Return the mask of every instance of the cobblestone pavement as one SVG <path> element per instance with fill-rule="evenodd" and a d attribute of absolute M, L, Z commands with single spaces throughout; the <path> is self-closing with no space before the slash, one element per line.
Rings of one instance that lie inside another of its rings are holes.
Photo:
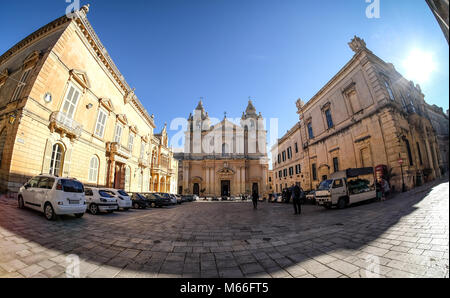
<path fill-rule="evenodd" d="M 160 209 L 138 210 L 95 216 L 87 214 L 82 219 L 66 216 L 54 222 L 48 222 L 41 214 L 34 211 L 17 209 L 15 201 L 2 199 L 0 203 L 0 277 L 66 277 L 67 255 L 78 255 L 80 260 L 80 277 L 87 277 L 372 277 L 377 271 L 380 277 L 449 277 L 449 185 L 448 181 L 441 181 L 394 197 L 388 201 L 363 204 L 343 210 L 327 210 L 313 206 L 304 206 L 303 216 L 294 216 L 292 205 L 261 203 L 259 210 L 254 211 L 249 203 L 218 202 L 210 203 L 188 203 L 181 206 Z"/>

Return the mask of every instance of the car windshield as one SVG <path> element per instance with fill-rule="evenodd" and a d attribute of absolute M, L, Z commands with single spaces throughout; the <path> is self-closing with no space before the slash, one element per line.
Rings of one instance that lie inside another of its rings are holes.
<path fill-rule="evenodd" d="M 146 199 L 145 196 L 142 195 L 138 193 L 135 194 L 135 195 L 138 199 L 145 200 Z"/>
<path fill-rule="evenodd" d="M 329 190 L 332 184 L 333 180 L 326 180 L 322 182 L 321 183 L 319 187 L 318 190 Z"/>
<path fill-rule="evenodd" d="M 129 196 L 128 193 L 127 193 L 123 190 L 118 190 L 118 193 L 123 196 Z"/>
<path fill-rule="evenodd" d="M 62 187 L 64 192 L 75 193 L 84 193 L 84 189 L 83 184 L 77 181 L 73 180 L 66 179 L 62 179 L 61 182 Z"/>
<path fill-rule="evenodd" d="M 113 197 L 109 191 L 99 190 L 99 193 L 101 197 L 107 198 L 111 198 Z"/>

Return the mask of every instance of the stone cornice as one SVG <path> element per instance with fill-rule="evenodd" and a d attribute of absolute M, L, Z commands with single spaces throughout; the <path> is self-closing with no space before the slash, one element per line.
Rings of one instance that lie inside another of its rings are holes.
<path fill-rule="evenodd" d="M 15 45 L 1 56 L 0 57 L 0 65 L 13 57 L 23 49 L 58 29 L 62 26 L 73 21 L 81 31 L 88 41 L 91 47 L 97 55 L 95 58 L 100 60 L 108 70 L 118 84 L 121 88 L 125 96 L 133 92 L 123 76 L 120 72 L 95 32 L 87 18 L 86 14 L 88 10 L 82 8 L 81 10 L 73 13 L 73 18 L 70 18 L 65 15 L 46 25 L 31 34 Z M 133 96 L 129 103 L 140 112 L 151 127 L 156 128 L 153 119 L 136 96 Z"/>
<path fill-rule="evenodd" d="M 0 65 L 4 63 L 9 59 L 13 57 L 23 49 L 27 47 L 34 42 L 42 37 L 47 35 L 57 29 L 63 25 L 72 21 L 71 19 L 66 16 L 63 16 L 42 27 L 25 38 L 19 42 L 7 51 L 2 55 L 0 57 Z"/>

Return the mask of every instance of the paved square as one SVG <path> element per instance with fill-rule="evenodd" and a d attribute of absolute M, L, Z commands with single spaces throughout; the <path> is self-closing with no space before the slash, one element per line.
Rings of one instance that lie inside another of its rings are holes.
<path fill-rule="evenodd" d="M 50 223 L 40 214 L 34 211 L 17 209 L 15 201 L 2 199 L 0 205 L 0 277 L 65 277 L 68 266 L 75 255 L 80 259 L 80 277 L 306 277 L 449 277 L 449 182 L 442 181 L 432 185 L 424 186 L 407 193 L 399 194 L 387 201 L 364 204 L 343 210 L 327 210 L 313 206 L 304 206 L 303 216 L 295 216 L 291 205 L 260 203 L 260 210 L 254 211 L 250 203 L 234 202 L 197 202 L 169 208 L 138 210 L 95 216 L 87 214 L 80 220 L 67 216 Z"/>

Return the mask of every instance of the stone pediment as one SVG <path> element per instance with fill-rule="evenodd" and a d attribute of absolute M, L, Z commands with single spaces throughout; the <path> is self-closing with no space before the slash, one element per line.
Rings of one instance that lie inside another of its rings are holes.
<path fill-rule="evenodd" d="M 232 169 L 228 167 L 223 167 L 225 168 L 220 169 L 217 173 L 221 175 L 234 175 L 235 173 L 236 172 Z"/>
<path fill-rule="evenodd" d="M 88 77 L 86 73 L 80 70 L 73 69 L 69 71 L 70 75 L 70 79 L 72 79 L 78 83 L 84 90 L 85 91 L 91 87 L 90 82 Z"/>
<path fill-rule="evenodd" d="M 117 116 L 117 120 L 118 120 L 125 125 L 126 125 L 128 124 L 128 120 L 125 114 L 120 114 L 118 115 Z"/>
<path fill-rule="evenodd" d="M 108 98 L 102 98 L 99 100 L 101 105 L 110 112 L 113 112 L 114 110 L 114 108 L 110 99 Z"/>

